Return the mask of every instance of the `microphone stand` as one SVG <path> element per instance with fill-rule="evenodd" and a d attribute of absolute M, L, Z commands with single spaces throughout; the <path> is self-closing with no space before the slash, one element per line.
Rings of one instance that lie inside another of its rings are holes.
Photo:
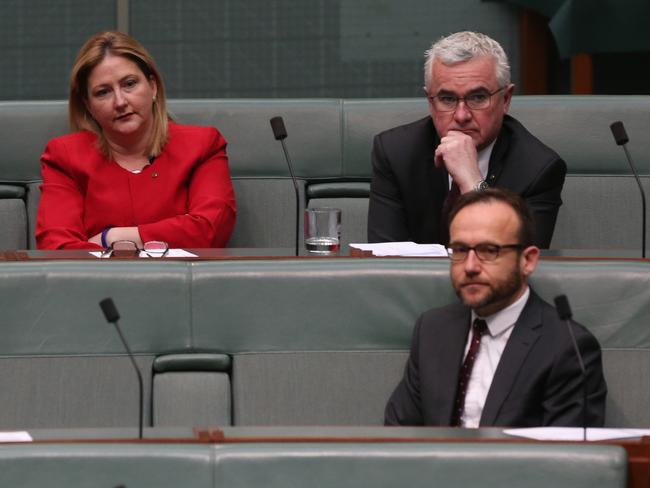
<path fill-rule="evenodd" d="M 139 388 L 139 428 L 138 433 L 139 439 L 143 439 L 143 382 L 142 375 L 128 344 L 119 326 L 118 321 L 120 317 L 112 299 L 110 298 L 106 298 L 100 302 L 100 306 L 108 322 L 113 324 L 115 327 L 122 343 L 126 350 L 137 376 Z"/>
<path fill-rule="evenodd" d="M 571 309 L 566 295 L 561 295 L 554 298 L 556 308 L 560 319 L 564 321 L 570 336 L 574 351 L 578 361 L 580 370 L 581 370 L 583 391 L 582 414 L 583 436 L 583 441 L 587 442 L 587 403 L 588 399 L 587 390 L 587 375 L 586 370 L 570 321 L 572 317 Z"/>
<path fill-rule="evenodd" d="M 295 194 L 295 208 L 296 212 L 295 223 L 295 257 L 299 256 L 299 232 L 300 210 L 299 189 L 289 154 L 286 146 L 284 140 L 287 136 L 287 132 L 283 120 L 282 116 L 277 116 L 270 119 L 270 123 L 276 140 L 280 141 L 285 157 L 294 188 Z"/>
<path fill-rule="evenodd" d="M 646 258 L 646 197 L 640 178 L 633 162 L 632 158 L 626 145 L 630 141 L 622 122 L 620 121 L 616 121 L 610 125 L 610 128 L 615 140 L 616 144 L 623 147 L 627 160 L 639 189 L 642 201 L 642 258 Z"/>
<path fill-rule="evenodd" d="M 294 188 L 296 205 L 295 206 L 296 215 L 295 222 L 295 255 L 298 256 L 299 254 L 299 223 L 300 217 L 299 194 L 299 189 L 290 158 L 284 139 L 280 139 L 280 140 L 287 163 Z"/>
<path fill-rule="evenodd" d="M 139 439 L 143 439 L 143 381 L 141 373 L 135 361 L 134 357 L 122 332 L 118 324 L 117 320 L 113 323 L 123 344 L 127 352 L 133 366 L 136 372 L 139 386 L 139 429 L 138 431 Z"/>
<path fill-rule="evenodd" d="M 634 165 L 630 154 L 626 144 L 623 144 L 622 146 L 625 153 L 628 161 L 632 170 L 641 195 L 642 203 L 642 258 L 646 258 L 646 198 L 644 190 L 637 171 Z"/>

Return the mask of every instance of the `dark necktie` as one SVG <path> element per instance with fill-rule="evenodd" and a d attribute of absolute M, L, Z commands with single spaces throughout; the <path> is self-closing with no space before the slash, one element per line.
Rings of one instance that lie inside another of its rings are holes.
<path fill-rule="evenodd" d="M 472 329 L 472 336 L 470 346 L 460 371 L 456 397 L 454 407 L 451 423 L 452 426 L 460 426 L 462 414 L 464 409 L 465 399 L 468 385 L 474 364 L 480 346 L 481 338 L 487 331 L 487 325 L 485 321 L 480 319 L 475 319 Z"/>
<path fill-rule="evenodd" d="M 448 193 L 443 203 L 440 221 L 440 244 L 447 246 L 449 243 L 449 216 L 454 205 L 460 196 L 460 191 L 458 186 L 453 180 Z"/>

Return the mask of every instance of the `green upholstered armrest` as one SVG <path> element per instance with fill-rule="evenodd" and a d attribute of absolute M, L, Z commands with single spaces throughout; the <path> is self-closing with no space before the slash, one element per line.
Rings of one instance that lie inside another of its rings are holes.
<path fill-rule="evenodd" d="M 25 189 L 23 186 L 15 185 L 0 184 L 0 198 L 13 198 L 20 199 L 24 198 L 25 194 Z"/>
<path fill-rule="evenodd" d="M 370 190 L 370 182 L 325 182 L 323 183 L 317 183 L 308 185 L 307 190 L 307 195 L 308 199 L 317 198 L 340 198 L 344 197 L 361 198 L 368 198 Z"/>
<path fill-rule="evenodd" d="M 226 354 L 192 353 L 194 354 L 168 354 L 156 357 L 153 363 L 153 369 L 155 373 L 160 373 L 182 371 L 199 371 L 228 372 L 231 367 L 231 358 Z"/>

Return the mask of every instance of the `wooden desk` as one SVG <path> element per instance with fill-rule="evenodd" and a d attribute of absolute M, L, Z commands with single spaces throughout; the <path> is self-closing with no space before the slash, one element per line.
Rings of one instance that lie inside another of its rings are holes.
<path fill-rule="evenodd" d="M 352 258 L 393 259 L 397 257 L 374 257 L 370 252 L 354 251 L 350 254 L 343 253 L 338 256 L 309 255 L 302 250 L 300 256 L 296 257 L 293 248 L 197 248 L 186 250 L 198 256 L 189 258 L 110 258 L 110 260 L 139 259 L 148 259 L 155 260 L 159 259 L 189 261 L 199 260 L 277 259 L 329 259 Z M 644 261 L 650 258 L 642 259 L 638 251 L 628 250 L 541 250 L 541 260 L 603 260 Z M 0 252 L 0 261 L 74 260 L 85 260 L 94 261 L 99 260 L 84 250 L 6 250 Z M 399 259 L 437 259 L 444 260 L 448 258 L 434 257 L 427 258 L 417 257 L 403 257 Z"/>
<path fill-rule="evenodd" d="M 119 260 L 179 260 L 183 261 L 206 260 L 239 259 L 266 259 L 270 257 L 279 258 L 295 258 L 294 251 L 288 248 L 204 248 L 200 249 L 187 249 L 187 251 L 197 255 L 197 257 L 134 258 L 112 257 L 104 261 Z M 85 250 L 17 250 L 15 251 L 0 251 L 0 261 L 29 261 L 52 260 L 76 260 L 101 261 Z"/>

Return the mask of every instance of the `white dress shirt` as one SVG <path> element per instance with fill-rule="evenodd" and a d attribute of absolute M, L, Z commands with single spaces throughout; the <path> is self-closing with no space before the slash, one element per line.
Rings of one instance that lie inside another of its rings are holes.
<path fill-rule="evenodd" d="M 528 287 L 519 299 L 504 309 L 488 317 L 480 317 L 472 310 L 471 317 L 472 324 L 477 317 L 486 321 L 488 330 L 482 337 L 480 345 L 468 384 L 464 409 L 461 419 L 461 426 L 469 428 L 475 428 L 479 426 L 481 416 L 494 374 L 500 361 L 501 356 L 514 327 L 530 295 L 530 291 Z M 464 355 L 467 355 L 470 346 L 472 331 L 470 327 Z"/>

